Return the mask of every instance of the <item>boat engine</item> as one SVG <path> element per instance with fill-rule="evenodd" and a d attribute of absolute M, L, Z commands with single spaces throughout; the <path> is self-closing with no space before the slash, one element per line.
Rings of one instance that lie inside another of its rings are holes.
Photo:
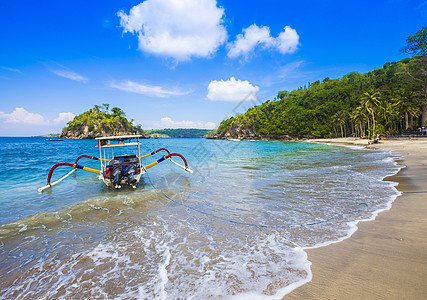
<path fill-rule="evenodd" d="M 133 156 L 122 156 L 114 157 L 109 163 L 106 167 L 105 177 L 109 179 L 113 182 L 113 186 L 116 190 L 121 188 L 121 183 L 125 183 L 134 188 L 136 188 L 137 180 L 135 177 L 139 167 L 138 160 L 136 156 L 132 155 Z"/>
<path fill-rule="evenodd" d="M 136 188 L 135 184 L 137 181 L 135 177 L 134 176 L 137 170 L 137 165 L 135 164 L 131 164 L 124 169 L 123 173 L 122 178 L 127 181 L 128 184 L 134 188 Z"/>
<path fill-rule="evenodd" d="M 119 165 L 114 167 L 111 174 L 111 178 L 113 179 L 113 184 L 115 189 L 120 188 L 121 188 L 120 183 L 121 182 L 122 166 Z"/>

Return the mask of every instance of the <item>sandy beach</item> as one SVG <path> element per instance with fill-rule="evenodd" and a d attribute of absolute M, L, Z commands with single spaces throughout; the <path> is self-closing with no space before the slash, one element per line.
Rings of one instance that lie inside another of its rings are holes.
<path fill-rule="evenodd" d="M 402 156 L 398 163 L 407 166 L 395 175 L 385 180 L 399 182 L 397 189 L 403 193 L 394 202 L 391 209 L 380 213 L 374 221 L 362 222 L 358 224 L 358 230 L 349 238 L 342 242 L 315 249 L 307 250 L 309 259 L 312 263 L 313 280 L 284 297 L 288 299 L 427 299 L 427 228 L 427 139 L 412 139 L 381 140 L 378 144 L 369 145 L 369 147 L 377 149 L 391 150 L 393 154 Z M 367 140 L 363 140 L 351 138 L 341 139 L 323 139 L 313 141 L 322 143 L 349 144 L 367 146 Z"/>

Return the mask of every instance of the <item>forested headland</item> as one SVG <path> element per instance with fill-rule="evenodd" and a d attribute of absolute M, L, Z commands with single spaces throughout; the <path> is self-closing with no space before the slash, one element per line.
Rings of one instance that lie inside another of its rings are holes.
<path fill-rule="evenodd" d="M 279 91 L 276 98 L 251 108 L 245 113 L 222 121 L 217 130 L 209 135 L 210 138 L 290 138 L 313 137 L 373 137 L 377 135 L 389 136 L 398 134 L 419 132 L 421 127 L 426 126 L 427 112 L 426 100 L 427 84 L 427 57 L 426 53 L 427 39 L 427 25 L 414 35 L 407 38 L 407 46 L 401 50 L 412 56 L 396 62 L 386 63 L 382 67 L 363 74 L 352 72 L 338 79 L 325 78 L 321 81 L 316 81 L 292 91 Z"/>

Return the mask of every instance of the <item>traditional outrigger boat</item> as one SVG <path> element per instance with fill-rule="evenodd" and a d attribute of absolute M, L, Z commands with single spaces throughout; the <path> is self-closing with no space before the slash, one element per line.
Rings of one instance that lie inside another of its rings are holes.
<path fill-rule="evenodd" d="M 116 136 L 96 138 L 100 157 L 96 157 L 87 155 L 81 155 L 75 160 L 74 164 L 68 163 L 59 163 L 54 165 L 49 171 L 47 181 L 47 185 L 38 189 L 40 193 L 49 188 L 57 184 L 69 176 L 78 169 L 98 174 L 98 178 L 104 182 L 110 188 L 115 189 L 119 189 L 123 186 L 128 186 L 132 188 L 136 188 L 143 174 L 150 168 L 166 160 L 169 160 L 189 173 L 194 173 L 188 167 L 187 161 L 181 154 L 175 153 L 171 153 L 165 148 L 161 148 L 148 154 L 141 156 L 141 145 L 140 141 L 141 135 L 127 135 L 125 136 Z M 51 183 L 52 175 L 55 169 L 60 166 L 68 166 L 74 169 L 55 182 Z M 86 158 L 100 161 L 100 170 L 90 168 L 77 164 L 81 158 Z M 143 166 L 142 159 L 156 154 L 162 150 L 168 153 L 159 159 L 147 165 Z M 123 154 L 122 147 L 127 147 L 134 148 L 134 154 Z M 182 159 L 185 165 L 182 165 L 172 159 L 172 157 L 178 157 Z"/>

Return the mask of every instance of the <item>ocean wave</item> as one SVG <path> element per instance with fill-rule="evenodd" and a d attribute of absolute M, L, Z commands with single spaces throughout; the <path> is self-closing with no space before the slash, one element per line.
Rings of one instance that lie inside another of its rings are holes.
<path fill-rule="evenodd" d="M 220 161 L 214 168 L 205 161 L 193 161 L 196 171 L 192 177 L 183 177 L 160 168 L 150 178 L 143 187 L 134 191 L 107 191 L 93 182 L 91 198 L 82 202 L 80 197 L 68 201 L 76 203 L 52 212 L 40 212 L 0 227 L 0 291 L 5 299 L 24 298 L 144 298 L 161 299 L 194 298 L 271 299 L 281 298 L 292 290 L 311 280 L 310 263 L 305 250 L 341 241 L 355 232 L 359 221 L 374 219 L 378 213 L 389 208 L 399 194 L 395 183 L 383 180 L 403 167 L 396 164 L 396 158 L 385 152 L 299 143 L 260 142 L 254 143 L 206 142 L 205 148 Z M 77 178 L 62 189 L 58 187 L 49 194 L 38 199 L 51 203 L 67 197 L 67 192 L 81 178 Z M 357 210 L 361 203 L 368 205 L 367 209 Z M 77 187 L 84 190 L 86 184 Z"/>

